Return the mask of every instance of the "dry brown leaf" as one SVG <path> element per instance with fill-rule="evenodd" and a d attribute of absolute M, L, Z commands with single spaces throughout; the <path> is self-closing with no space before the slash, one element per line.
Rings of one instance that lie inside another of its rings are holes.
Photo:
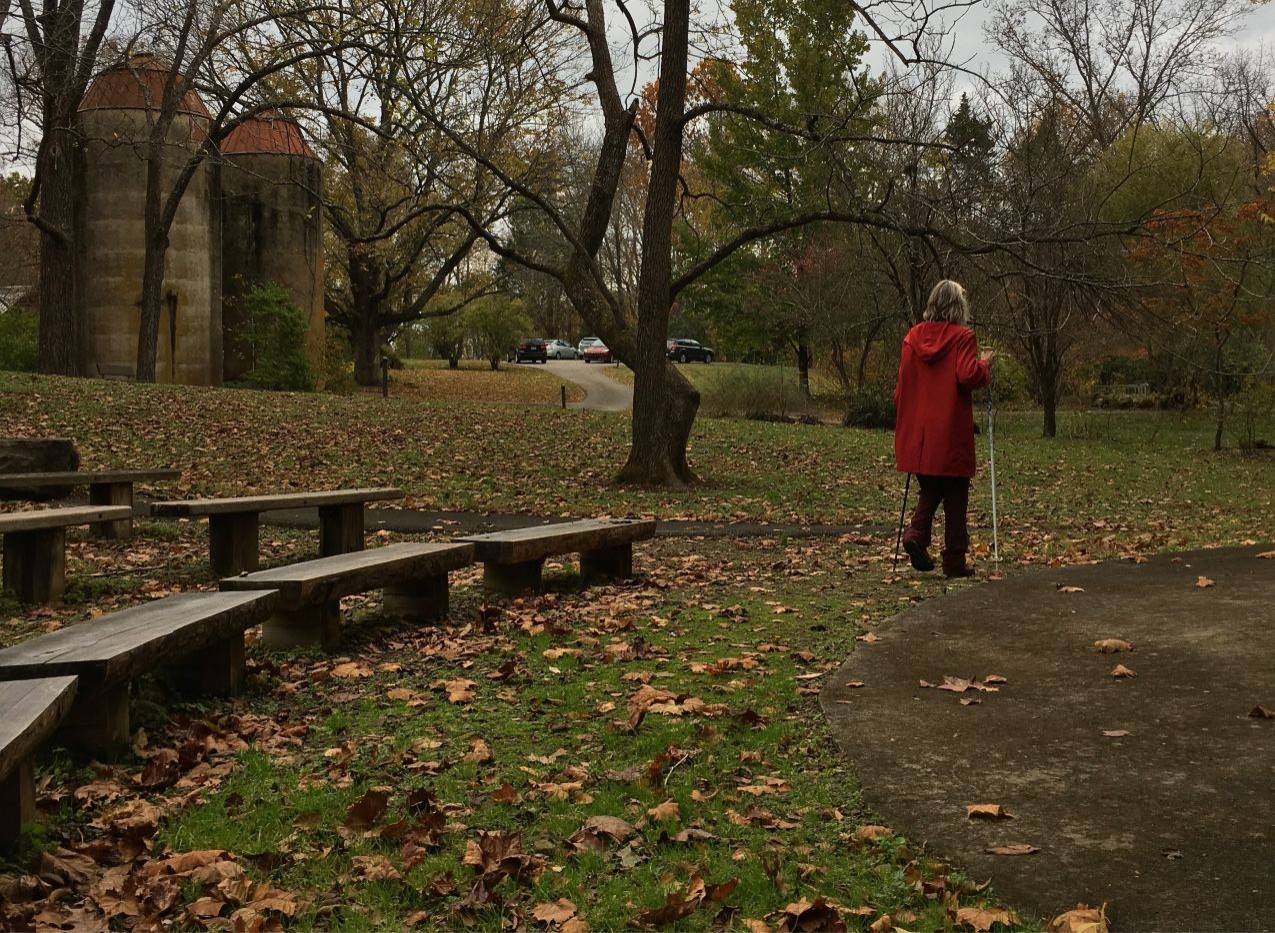
<path fill-rule="evenodd" d="M 1207 588 L 1215 586 L 1215 581 L 1201 574 L 1197 579 L 1195 586 L 1198 588 Z"/>
<path fill-rule="evenodd" d="M 670 799 L 654 807 L 647 810 L 647 814 L 654 820 L 658 822 L 668 822 L 680 820 L 680 807 L 674 799 Z"/>
<path fill-rule="evenodd" d="M 341 678 L 364 678 L 373 676 L 373 671 L 371 667 L 365 663 L 361 662 L 346 662 L 334 666 L 330 672 L 332 677 Z"/>
<path fill-rule="evenodd" d="M 1115 730 L 1104 730 L 1102 733 L 1103 736 L 1108 737 L 1119 738 L 1128 736 L 1132 734 L 1130 731 L 1117 729 Z"/>
<path fill-rule="evenodd" d="M 1056 584 L 1056 590 L 1061 593 L 1071 594 L 1076 593 L 1081 593 L 1086 592 L 1082 587 L 1071 585 Z"/>
<path fill-rule="evenodd" d="M 470 740 L 470 751 L 463 756 L 463 761 L 479 764 L 487 763 L 494 760 L 494 756 L 486 742 L 480 737 L 475 737 Z"/>
<path fill-rule="evenodd" d="M 1092 908 L 1082 904 L 1053 918 L 1046 928 L 1049 933 L 1109 933 L 1109 928 L 1105 908 Z"/>
<path fill-rule="evenodd" d="M 370 880 L 395 880 L 401 878 L 400 874 L 386 857 L 381 855 L 370 855 L 368 856 L 353 856 L 351 860 L 354 870 L 355 877 Z"/>
<path fill-rule="evenodd" d="M 1021 856 L 1034 854 L 1040 851 L 1038 847 L 1028 844 L 1005 844 L 989 847 L 985 850 L 987 853 L 999 856 Z"/>
<path fill-rule="evenodd" d="M 355 831 L 369 829 L 384 812 L 388 804 L 390 793 L 389 789 L 377 787 L 370 789 L 347 809 L 346 817 L 343 825 L 348 829 Z"/>
<path fill-rule="evenodd" d="M 856 827 L 853 834 L 853 838 L 859 841 L 869 841 L 890 836 L 894 834 L 889 827 L 877 824 L 864 824 Z"/>
<path fill-rule="evenodd" d="M 472 690 L 475 685 L 474 681 L 464 678 L 457 678 L 449 680 L 438 680 L 431 684 L 431 689 L 442 689 L 446 692 L 448 701 L 457 704 L 471 703 L 476 697 Z"/>
<path fill-rule="evenodd" d="M 844 933 L 848 928 L 838 909 L 827 902 L 825 898 L 819 897 L 812 902 L 803 898 L 799 901 L 785 906 L 783 913 L 784 930 L 792 931 L 821 931 L 836 931 Z"/>
<path fill-rule="evenodd" d="M 1269 719 L 1275 719 L 1275 711 L 1264 707 L 1260 705 L 1256 705 L 1247 715 L 1252 718 Z"/>
<path fill-rule="evenodd" d="M 576 906 L 571 901 L 561 897 L 556 902 L 550 903 L 546 902 L 536 905 L 532 911 L 532 917 L 541 923 L 562 925 L 574 917 L 577 911 Z"/>
<path fill-rule="evenodd" d="M 1262 552 L 1256 555 L 1258 559 L 1275 559 L 1275 550 L 1270 551 Z"/>
<path fill-rule="evenodd" d="M 1115 678 L 1132 678 L 1136 676 L 1136 672 L 1130 668 L 1122 664 L 1118 664 L 1111 670 L 1110 675 Z"/>
<path fill-rule="evenodd" d="M 998 924 L 1008 927 L 1017 924 L 1018 919 L 1014 912 L 999 908 L 961 907 L 957 909 L 954 918 L 956 925 L 965 927 L 978 933 L 985 933 Z"/>
<path fill-rule="evenodd" d="M 1005 820 L 1014 818 L 1001 804 L 988 803 L 967 805 L 967 818 L 972 819 Z"/>
<path fill-rule="evenodd" d="M 1103 653 L 1111 653 L 1128 652 L 1133 650 L 1133 645 L 1129 642 L 1121 639 L 1111 638 L 1106 638 L 1094 642 L 1092 647 Z"/>

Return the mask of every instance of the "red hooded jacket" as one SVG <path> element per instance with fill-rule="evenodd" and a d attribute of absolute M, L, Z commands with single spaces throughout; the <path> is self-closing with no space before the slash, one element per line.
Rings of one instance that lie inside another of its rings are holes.
<path fill-rule="evenodd" d="M 972 477 L 976 471 L 971 391 L 989 382 L 988 364 L 979 360 L 974 333 L 964 326 L 942 322 L 924 322 L 914 326 L 904 339 L 894 397 L 896 412 L 895 443 L 897 471 L 922 475 Z"/>

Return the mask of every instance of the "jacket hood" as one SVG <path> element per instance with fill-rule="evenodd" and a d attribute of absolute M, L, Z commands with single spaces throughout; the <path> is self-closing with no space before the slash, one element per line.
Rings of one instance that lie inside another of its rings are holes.
<path fill-rule="evenodd" d="M 905 337 L 905 344 L 910 346 L 921 360 L 927 364 L 933 363 L 944 356 L 960 339 L 967 330 L 964 326 L 945 322 L 923 322 L 914 326 Z"/>

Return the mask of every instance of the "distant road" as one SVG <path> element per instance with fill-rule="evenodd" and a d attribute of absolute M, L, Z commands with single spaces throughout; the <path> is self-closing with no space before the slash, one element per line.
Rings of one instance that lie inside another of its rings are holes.
<path fill-rule="evenodd" d="M 570 403 L 569 407 L 605 411 L 626 411 L 632 408 L 632 387 L 610 377 L 606 371 L 615 364 L 587 364 L 582 361 L 551 361 L 544 365 L 548 370 L 561 378 L 575 383 L 585 390 L 586 396 L 583 401 Z"/>

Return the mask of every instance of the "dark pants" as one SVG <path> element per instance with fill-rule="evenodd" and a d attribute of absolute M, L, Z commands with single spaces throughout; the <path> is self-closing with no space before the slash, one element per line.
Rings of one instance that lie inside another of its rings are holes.
<path fill-rule="evenodd" d="M 970 479 L 966 477 L 930 476 L 917 474 L 920 489 L 918 504 L 904 536 L 904 541 L 917 541 L 928 549 L 931 543 L 933 518 L 941 503 L 944 510 L 944 546 L 942 552 L 943 571 L 949 573 L 965 569 L 968 545 L 967 511 L 970 485 Z"/>

